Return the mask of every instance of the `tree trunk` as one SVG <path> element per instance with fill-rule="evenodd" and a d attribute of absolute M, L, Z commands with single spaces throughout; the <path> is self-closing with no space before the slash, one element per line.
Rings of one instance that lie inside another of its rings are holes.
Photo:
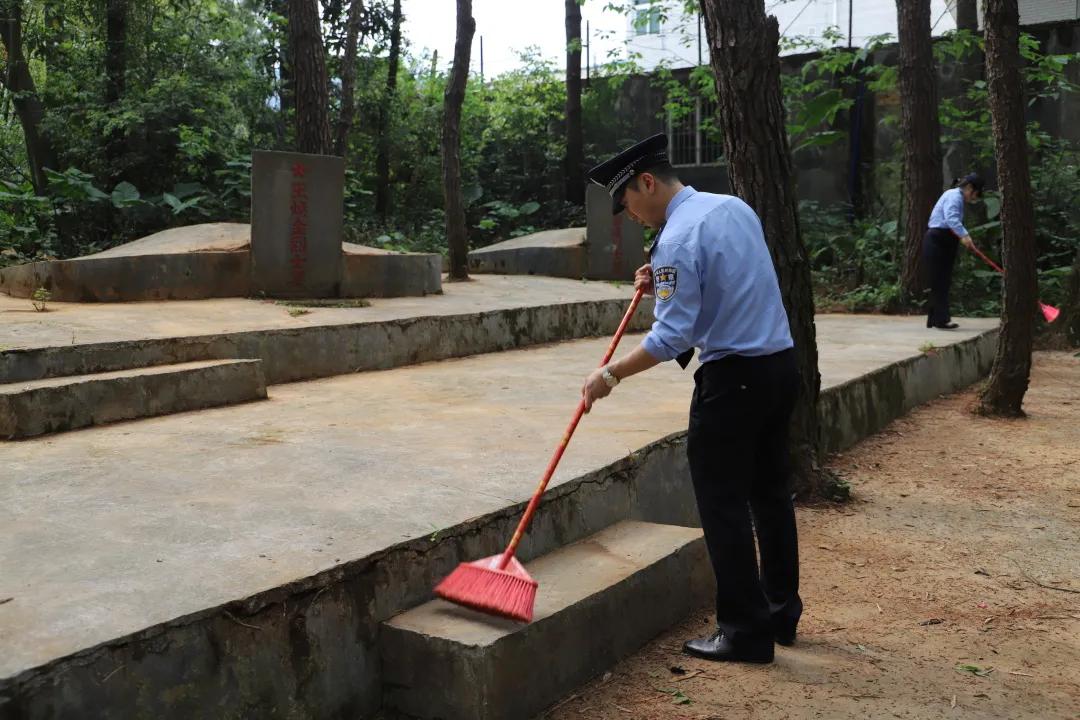
<path fill-rule="evenodd" d="M 128 0 L 107 0 L 106 12 L 105 74 L 106 78 L 104 99 L 106 107 L 114 112 L 119 112 L 117 106 L 123 98 L 125 90 L 127 49 Z M 117 182 L 122 175 L 121 162 L 125 147 L 125 133 L 123 127 L 118 127 L 110 133 L 105 146 L 105 154 L 112 184 Z"/>
<path fill-rule="evenodd" d="M 317 154 L 329 154 L 333 151 L 328 120 L 328 81 L 324 48 L 322 40 L 317 0 L 289 0 L 289 48 L 292 54 L 296 110 L 296 147 L 299 152 Z"/>
<path fill-rule="evenodd" d="M 105 70 L 106 77 L 105 92 L 105 104 L 111 106 L 121 100 L 125 89 L 127 32 L 128 11 L 127 0 L 107 0 L 106 17 Z"/>
<path fill-rule="evenodd" d="M 962 177 L 968 173 L 976 170 L 975 164 L 976 150 L 970 143 L 962 139 L 953 142 L 945 151 L 944 159 L 950 177 Z M 984 58 L 981 51 L 973 49 L 956 63 L 956 71 L 962 93 L 965 93 L 972 84 L 983 79 Z M 978 32 L 977 11 L 977 0 L 957 0 L 957 29 L 974 33 Z M 956 105 L 960 110 L 969 113 L 977 109 L 965 94 L 956 98 Z"/>
<path fill-rule="evenodd" d="M 565 196 L 567 201 L 579 206 L 584 204 L 585 194 L 583 137 L 581 96 L 582 92 L 581 69 L 581 13 L 579 0 L 565 0 L 565 25 L 567 46 L 566 55 L 566 103 L 565 110 L 566 132 L 566 152 L 564 160 L 565 184 Z"/>
<path fill-rule="evenodd" d="M 701 0 L 719 102 L 719 121 L 732 191 L 757 211 L 778 275 L 802 375 L 802 386 L 792 425 L 792 447 L 797 491 L 801 494 L 818 494 L 823 490 L 824 476 L 818 472 L 819 436 L 816 410 L 820 386 L 810 267 L 801 235 L 780 83 L 777 19 L 765 16 L 763 0 Z"/>
<path fill-rule="evenodd" d="M 901 274 L 902 289 L 909 301 L 918 297 L 925 286 L 921 267 L 922 243 L 930 213 L 943 189 L 938 96 L 931 41 L 930 0 L 897 0 L 899 47 L 899 84 L 901 104 L 901 122 L 906 184 L 906 201 L 904 209 L 905 259 Z"/>
<path fill-rule="evenodd" d="M 475 21 L 472 16 L 472 0 L 457 0 L 457 23 L 454 59 L 444 96 L 444 113 L 442 133 L 442 157 L 447 238 L 449 247 L 450 280 L 468 280 L 468 249 L 461 175 L 460 140 L 460 123 L 469 71 L 471 44 L 475 30 Z"/>
<path fill-rule="evenodd" d="M 401 0 L 394 0 L 392 21 L 391 42 L 386 87 L 380 111 L 380 129 L 378 141 L 378 152 L 376 164 L 377 178 L 375 205 L 376 212 L 381 219 L 385 220 L 389 211 L 390 201 L 390 127 L 391 109 L 395 100 L 400 51 L 402 13 L 401 12 Z"/>
<path fill-rule="evenodd" d="M 280 105 L 280 111 L 275 120 L 275 132 L 280 147 L 287 147 L 287 140 L 288 128 L 292 126 L 295 113 L 295 90 L 293 82 L 293 61 L 289 44 L 289 0 L 270 0 L 270 7 L 272 12 L 284 19 L 284 25 L 277 36 L 278 86 Z"/>
<path fill-rule="evenodd" d="M 21 0 L 0 0 L 0 36 L 6 55 L 6 67 L 0 64 L 0 81 L 12 96 L 14 106 L 23 130 L 31 179 L 37 194 L 46 195 L 48 185 L 44 168 L 58 168 L 53 147 L 42 125 L 44 110 L 23 52 L 21 31 L 22 25 Z"/>
<path fill-rule="evenodd" d="M 1024 97 L 1019 49 L 1019 17 L 1017 0 L 987 0 L 984 10 L 986 65 L 999 189 L 1001 193 L 1001 219 L 1003 238 L 1003 307 L 998 346 L 989 382 L 981 396 L 979 410 L 984 414 L 1016 417 L 1023 415 L 1022 402 L 1029 383 L 1037 301 L 1037 279 L 1035 261 L 1034 217 L 1029 170 Z"/>
<path fill-rule="evenodd" d="M 341 107 L 335 135 L 335 154 L 346 158 L 348 149 L 348 138 L 353 125 L 355 114 L 355 91 L 356 61 L 363 7 L 363 0 L 351 0 L 347 21 L 346 38 L 341 69 Z"/>
<path fill-rule="evenodd" d="M 46 77 L 51 72 L 63 67 L 63 62 L 61 58 L 61 48 L 64 38 L 65 17 L 63 0 L 45 0 L 43 6 L 44 34 L 43 57 L 46 69 Z"/>
<path fill-rule="evenodd" d="M 978 4 L 978 0 L 957 0 L 956 8 L 957 10 L 957 29 L 978 32 L 978 17 L 977 12 Z"/>

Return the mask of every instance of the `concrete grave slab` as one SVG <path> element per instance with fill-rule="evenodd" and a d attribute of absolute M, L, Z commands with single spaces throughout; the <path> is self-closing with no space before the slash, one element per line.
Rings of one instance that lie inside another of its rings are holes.
<path fill-rule="evenodd" d="M 585 228 L 570 228 L 568 229 L 550 230 L 510 239 L 470 251 L 468 256 L 470 272 L 522 275 L 538 275 L 579 279 L 587 275 L 587 264 L 585 252 Z"/>
<path fill-rule="evenodd" d="M 343 246 L 342 270 L 340 290 L 340 297 L 387 298 L 406 296 L 423 296 L 442 293 L 442 257 L 436 253 L 401 253 L 345 242 Z"/>
<path fill-rule="evenodd" d="M 28 299 L 41 286 L 50 291 L 52 307 L 63 302 L 97 302 L 172 301 L 253 296 L 250 247 L 251 225 L 236 223 L 208 223 L 169 229 L 89 256 L 67 260 L 40 261 L 0 269 L 0 293 Z M 440 255 L 433 253 L 402 253 L 342 242 L 339 285 L 341 298 L 422 296 L 441 293 Z"/>
<path fill-rule="evenodd" d="M 602 187 L 590 183 L 586 193 L 587 227 L 545 231 L 507 240 L 469 252 L 470 272 L 541 275 L 599 280 L 632 280 L 634 271 L 645 262 L 643 229 L 624 213 L 614 217 L 611 212 L 611 198 Z"/>
<path fill-rule="evenodd" d="M 245 223 L 206 223 L 167 229 L 134 241 L 87 256 L 86 259 L 94 259 L 151 255 L 161 255 L 199 253 L 233 252 L 247 250 L 250 244 L 251 226 Z"/>

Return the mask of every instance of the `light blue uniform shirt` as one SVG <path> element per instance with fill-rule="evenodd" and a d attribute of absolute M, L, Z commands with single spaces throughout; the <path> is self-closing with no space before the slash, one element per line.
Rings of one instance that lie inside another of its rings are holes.
<path fill-rule="evenodd" d="M 655 299 L 655 321 L 642 346 L 657 360 L 667 361 L 694 347 L 701 350 L 700 362 L 709 362 L 729 355 L 766 356 L 794 347 L 775 271 L 758 216 L 738 197 L 699 192 L 687 186 L 672 199 L 666 210 L 667 219 L 651 255 Z"/>
<path fill-rule="evenodd" d="M 947 229 L 952 231 L 959 239 L 969 234 L 963 225 L 964 199 L 960 188 L 955 188 L 945 191 L 936 203 L 931 213 L 928 223 L 928 229 Z"/>

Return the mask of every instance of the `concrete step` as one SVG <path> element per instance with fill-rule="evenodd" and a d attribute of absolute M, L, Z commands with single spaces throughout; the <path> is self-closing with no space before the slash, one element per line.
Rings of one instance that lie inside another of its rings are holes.
<path fill-rule="evenodd" d="M 626 520 L 529 563 L 526 568 L 539 583 L 533 623 L 527 625 L 493 618 L 437 599 L 385 621 L 380 634 L 384 705 L 419 718 L 447 720 L 520 720 L 531 717 L 624 657 L 707 601 L 714 588 L 701 529 Z"/>
<path fill-rule="evenodd" d="M 119 421 L 233 404 L 267 398 L 267 391 L 260 360 L 241 359 L 208 361 L 154 366 L 111 372 L 55 378 L 0 385 L 0 439 L 19 439 Z"/>

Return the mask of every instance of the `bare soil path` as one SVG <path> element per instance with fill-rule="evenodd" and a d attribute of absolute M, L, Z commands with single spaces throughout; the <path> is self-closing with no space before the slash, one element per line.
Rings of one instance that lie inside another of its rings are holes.
<path fill-rule="evenodd" d="M 550 710 L 545 718 L 611 720 L 666 718 L 731 719 L 802 718 L 877 718 L 1080 719 L 1080 358 L 1071 353 L 1039 353 L 1025 404 L 1029 418 L 1015 421 L 987 420 L 968 413 L 975 390 L 944 398 L 917 410 L 830 463 L 852 485 L 854 500 L 845 506 L 799 508 L 805 613 L 796 647 L 778 649 L 776 663 L 766 667 L 709 663 L 680 654 L 685 638 L 706 634 L 713 625 L 707 607 Z"/>

